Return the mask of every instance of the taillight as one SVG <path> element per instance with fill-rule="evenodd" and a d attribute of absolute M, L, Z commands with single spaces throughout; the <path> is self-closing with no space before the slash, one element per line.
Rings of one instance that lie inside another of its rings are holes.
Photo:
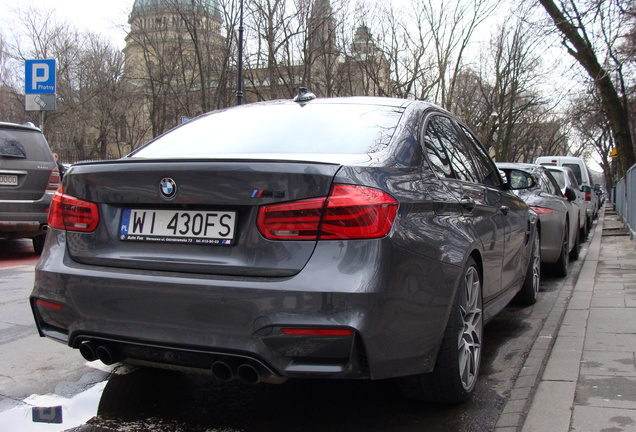
<path fill-rule="evenodd" d="M 376 189 L 350 185 L 335 185 L 328 197 L 291 202 L 260 207 L 257 224 L 259 230 L 264 237 L 275 240 L 370 239 L 384 237 L 390 230 L 397 214 L 398 203 L 391 195 Z"/>
<path fill-rule="evenodd" d="M 59 170 L 56 166 L 51 172 L 49 177 L 48 182 L 46 189 L 46 191 L 54 192 L 57 190 L 61 183 L 61 178 Z"/>
<path fill-rule="evenodd" d="M 95 230 L 99 222 L 99 214 L 97 204 L 79 199 L 65 194 L 63 186 L 60 186 L 52 199 L 49 213 L 48 222 L 49 227 L 73 231 L 90 232 Z"/>
<path fill-rule="evenodd" d="M 590 191 L 586 191 L 585 194 L 585 201 L 586 201 L 590 202 L 592 199 L 592 192 Z"/>
<path fill-rule="evenodd" d="M 548 214 L 553 212 L 554 210 L 546 208 L 538 207 L 530 207 L 539 215 Z"/>

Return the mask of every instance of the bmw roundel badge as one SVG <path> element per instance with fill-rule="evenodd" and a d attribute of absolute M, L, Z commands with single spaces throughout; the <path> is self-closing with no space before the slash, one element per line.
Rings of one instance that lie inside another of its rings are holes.
<path fill-rule="evenodd" d="M 175 196 L 177 191 L 177 187 L 176 183 L 172 178 L 166 177 L 161 180 L 160 187 L 160 191 L 162 196 L 167 199 L 171 199 Z"/>

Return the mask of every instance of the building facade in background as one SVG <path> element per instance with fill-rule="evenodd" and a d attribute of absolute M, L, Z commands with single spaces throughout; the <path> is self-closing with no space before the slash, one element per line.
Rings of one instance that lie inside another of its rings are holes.
<path fill-rule="evenodd" d="M 136 0 L 129 16 L 130 31 L 126 38 L 125 54 L 125 76 L 136 99 L 135 119 L 127 118 L 127 122 L 145 122 L 148 139 L 157 136 L 187 119 L 202 113 L 236 104 L 237 68 L 236 29 L 227 26 L 217 0 Z M 389 64 L 374 43 L 371 30 L 364 25 L 360 25 L 346 51 L 338 48 L 337 22 L 329 0 L 316 0 L 311 3 L 302 37 L 294 37 L 303 44 L 289 56 L 280 49 L 280 39 L 286 37 L 271 26 L 272 15 L 266 16 L 267 9 L 252 11 L 250 32 L 259 34 L 259 41 L 250 40 L 244 45 L 243 103 L 293 97 L 299 87 L 307 87 L 319 97 L 359 95 L 382 95 L 381 88 L 388 88 Z M 259 13 L 264 15 L 259 23 Z"/>

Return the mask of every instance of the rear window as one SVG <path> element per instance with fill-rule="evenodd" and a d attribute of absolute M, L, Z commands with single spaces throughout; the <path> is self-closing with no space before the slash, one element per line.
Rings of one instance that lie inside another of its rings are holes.
<path fill-rule="evenodd" d="M 35 131 L 31 131 L 15 129 L 0 129 L 0 157 L 7 158 L 15 158 L 26 159 L 34 161 L 53 161 L 53 157 L 46 141 L 41 133 Z"/>
<path fill-rule="evenodd" d="M 572 170 L 579 184 L 583 184 L 582 179 L 581 166 L 577 164 L 569 164 L 565 163 L 561 165 L 568 168 Z"/>
<path fill-rule="evenodd" d="M 230 155 L 261 155 L 266 156 L 280 154 L 362 154 L 374 153 L 389 144 L 403 111 L 401 107 L 343 104 L 309 104 L 304 105 L 275 105 L 249 106 L 216 112 L 194 120 L 161 136 L 129 156 L 148 158 L 200 158 Z"/>

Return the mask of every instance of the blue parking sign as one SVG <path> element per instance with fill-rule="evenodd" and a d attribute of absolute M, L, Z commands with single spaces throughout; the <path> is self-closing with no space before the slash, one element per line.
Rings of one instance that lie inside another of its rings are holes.
<path fill-rule="evenodd" d="M 35 423 L 55 423 L 59 424 L 63 423 L 63 415 L 62 406 L 54 406 L 52 407 L 32 407 L 32 421 Z"/>
<path fill-rule="evenodd" d="M 56 59 L 47 59 L 45 60 L 25 60 L 25 94 L 56 94 Z"/>

